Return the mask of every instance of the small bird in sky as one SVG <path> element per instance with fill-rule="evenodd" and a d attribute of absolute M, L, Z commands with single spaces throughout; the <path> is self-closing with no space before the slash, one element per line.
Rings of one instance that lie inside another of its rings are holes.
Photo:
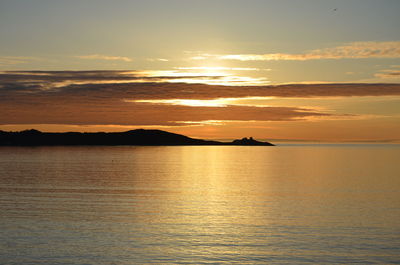
<path fill-rule="evenodd" d="M 334 8 L 333 11 L 337 11 L 337 8 Z"/>

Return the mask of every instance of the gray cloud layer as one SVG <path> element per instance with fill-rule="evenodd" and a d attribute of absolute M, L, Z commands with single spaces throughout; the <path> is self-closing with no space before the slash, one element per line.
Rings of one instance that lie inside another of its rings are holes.
<path fill-rule="evenodd" d="M 134 71 L 30 71 L 23 72 L 0 72 L 0 86 L 2 95 L 14 95 L 16 91 L 28 93 L 38 93 L 43 96 L 47 93 L 69 96 L 81 95 L 90 91 L 94 95 L 100 95 L 114 97 L 124 97 L 128 99 L 169 99 L 173 98 L 202 99 L 255 96 L 296 97 L 320 97 L 343 96 L 373 96 L 400 95 L 400 84 L 300 84 L 261 86 L 223 86 L 199 84 L 175 83 L 167 83 L 171 79 L 201 78 L 204 76 L 181 76 L 177 77 L 163 76 L 147 76 Z"/>

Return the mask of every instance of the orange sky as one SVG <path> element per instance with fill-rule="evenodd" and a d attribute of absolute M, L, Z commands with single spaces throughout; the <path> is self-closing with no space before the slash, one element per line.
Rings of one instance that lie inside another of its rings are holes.
<path fill-rule="evenodd" d="M 39 0 L 35 1 L 2 1 L 0 8 L 0 130 L 21 130 L 33 128 L 45 131 L 122 131 L 139 128 L 155 128 L 207 139 L 228 139 L 252 136 L 261 139 L 277 139 L 323 141 L 399 141 L 400 107 L 400 22 L 399 17 L 400 1 L 386 0 L 374 1 L 356 0 L 318 1 L 310 0 L 220 1 L 155 0 L 141 1 L 73 0 L 65 1 Z"/>

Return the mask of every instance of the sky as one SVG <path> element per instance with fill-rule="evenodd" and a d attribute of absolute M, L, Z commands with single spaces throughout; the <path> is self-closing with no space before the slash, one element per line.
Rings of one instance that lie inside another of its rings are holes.
<path fill-rule="evenodd" d="M 251 136 L 262 140 L 273 140 L 400 142 L 400 1 L 396 0 L 274 0 L 197 0 L 148 0 L 144 1 L 104 0 L 67 1 L 55 0 L 0 0 L 0 130 L 14 131 L 33 128 L 45 131 L 123 131 L 139 128 L 160 129 L 205 139 L 231 139 Z"/>

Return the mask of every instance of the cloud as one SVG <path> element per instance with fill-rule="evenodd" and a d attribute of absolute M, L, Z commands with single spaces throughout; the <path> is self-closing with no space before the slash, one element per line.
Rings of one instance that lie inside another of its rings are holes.
<path fill-rule="evenodd" d="M 157 61 L 162 62 L 166 62 L 170 60 L 163 58 L 148 58 L 147 61 L 156 62 Z"/>
<path fill-rule="evenodd" d="M 383 70 L 378 73 L 377 72 L 374 76 L 379 78 L 386 79 L 400 79 L 400 70 L 389 69 L 387 70 Z"/>
<path fill-rule="evenodd" d="M 0 82 L 23 83 L 39 83 L 45 89 L 52 86 L 57 87 L 64 86 L 70 84 L 83 84 L 128 83 L 160 82 L 179 83 L 204 84 L 240 86 L 247 85 L 259 85 L 268 84 L 269 82 L 266 78 L 262 77 L 259 78 L 235 75 L 229 73 L 213 71 L 172 70 L 148 70 L 146 71 L 18 71 L 4 71 L 0 77 Z"/>
<path fill-rule="evenodd" d="M 19 64 L 29 63 L 29 62 L 34 60 L 38 60 L 38 58 L 37 57 L 19 56 L 0 56 L 0 66 L 5 66 Z"/>
<path fill-rule="evenodd" d="M 287 60 L 303 61 L 307 60 L 330 59 L 350 59 L 373 58 L 400 58 L 400 41 L 394 41 L 392 42 L 355 42 L 340 46 L 330 48 L 318 49 L 299 54 L 281 53 L 255 54 L 228 54 L 224 55 L 218 54 L 199 54 L 190 58 L 193 60 L 204 60 L 209 58 L 223 60 L 255 61 L 264 61 Z"/>
<path fill-rule="evenodd" d="M 140 99 L 206 99 L 252 97 L 290 97 L 294 98 L 315 97 L 379 96 L 400 95 L 400 84 L 389 84 L 385 83 L 379 84 L 304 84 L 269 85 L 257 86 L 243 86 L 239 88 L 235 86 L 206 85 L 200 83 L 194 84 L 182 82 L 190 78 L 193 80 L 205 78 L 219 80 L 225 76 L 206 76 L 196 73 L 184 73 L 172 71 L 47 71 L 9 71 L 0 73 L 1 94 L 0 101 L 5 95 L 14 96 L 18 93 L 29 94 L 35 93 L 39 95 L 48 93 L 68 96 L 83 93 L 91 93 L 91 95 L 100 95 L 104 97 L 135 100 Z"/>
<path fill-rule="evenodd" d="M 131 100 L 151 99 L 186 98 L 199 99 L 232 94 L 243 96 L 252 91 L 252 87 L 241 89 L 236 87 L 218 86 L 210 86 L 202 84 L 195 84 L 155 82 L 136 83 L 136 79 L 145 78 L 153 78 L 139 75 L 138 72 L 116 71 L 29 71 L 25 72 L 0 72 L 0 124 L 64 124 L 87 125 L 106 124 L 113 125 L 133 125 L 142 126 L 146 125 L 169 126 L 187 125 L 193 122 L 197 123 L 209 120 L 248 120 L 271 121 L 288 121 L 317 116 L 327 116 L 331 115 L 311 109 L 292 107 L 262 107 L 242 105 L 206 106 L 193 104 L 181 105 L 162 104 L 155 102 L 143 102 Z M 256 88 L 259 92 L 263 88 Z"/>
<path fill-rule="evenodd" d="M 272 69 L 268 69 L 250 68 L 244 68 L 232 67 L 234 68 L 228 67 L 175 67 L 175 69 L 182 70 L 197 70 L 216 71 L 259 71 L 263 70 L 265 71 L 269 71 Z"/>
<path fill-rule="evenodd" d="M 0 124 L 65 124 L 88 125 L 104 124 L 117 125 L 152 125 L 173 126 L 186 125 L 191 122 L 200 122 L 210 120 L 231 120 L 286 121 L 302 119 L 314 116 L 330 116 L 330 114 L 320 113 L 307 109 L 284 107 L 255 107 L 243 106 L 211 107 L 200 107 L 178 106 L 130 103 L 117 100 L 110 100 L 95 96 L 92 98 L 85 97 L 83 101 L 73 97 L 67 99 L 63 99 L 59 97 L 53 97 L 37 99 L 29 102 L 23 99 L 13 104 L 2 104 L 0 108 L 2 115 L 0 119 Z"/>
<path fill-rule="evenodd" d="M 112 56 L 96 54 L 90 54 L 92 55 L 87 55 L 77 56 L 75 57 L 82 59 L 100 60 L 123 61 L 126 62 L 131 62 L 132 60 L 132 59 L 128 57 L 116 56 Z"/>
<path fill-rule="evenodd" d="M 281 121 L 310 120 L 320 118 L 332 119 L 339 116 L 333 113 L 328 113 L 322 109 L 309 107 L 281 106 L 258 106 L 239 100 L 250 97 L 288 97 L 292 98 L 345 96 L 371 96 L 400 95 L 400 84 L 299 84 L 272 86 L 244 86 L 240 87 L 182 83 L 171 83 L 167 81 L 189 78 L 183 75 L 177 76 L 164 72 L 150 74 L 142 71 L 9 71 L 0 73 L 0 124 L 62 124 L 91 125 L 102 124 L 106 125 L 169 126 L 186 126 L 190 124 L 199 124 L 209 120 L 220 121 Z M 352 116 L 342 114 L 347 119 Z"/>

